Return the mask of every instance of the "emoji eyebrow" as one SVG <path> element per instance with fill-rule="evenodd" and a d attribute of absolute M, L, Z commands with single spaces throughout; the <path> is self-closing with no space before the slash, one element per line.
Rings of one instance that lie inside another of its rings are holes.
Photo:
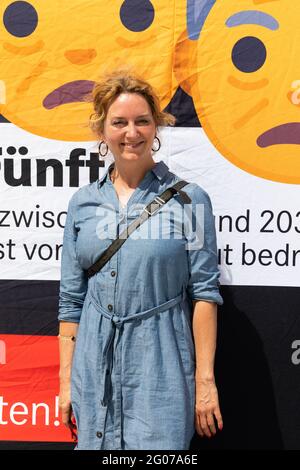
<path fill-rule="evenodd" d="M 25 56 L 33 54 L 42 50 L 44 46 L 44 42 L 42 40 L 38 41 L 33 45 L 31 46 L 16 46 L 9 43 L 5 43 L 3 44 L 3 48 L 12 54 Z"/>
<path fill-rule="evenodd" d="M 262 88 L 268 85 L 270 80 L 266 79 L 262 79 L 255 82 L 243 82 L 235 77 L 233 76 L 229 76 L 227 80 L 229 84 L 239 89 L 248 91 L 255 90 Z"/>
<path fill-rule="evenodd" d="M 279 29 L 279 23 L 274 17 L 269 14 L 256 10 L 250 10 L 246 11 L 241 11 L 232 15 L 227 19 L 225 23 L 227 27 L 233 27 L 241 25 L 249 24 L 262 26 L 266 28 L 271 30 L 275 30 Z"/>

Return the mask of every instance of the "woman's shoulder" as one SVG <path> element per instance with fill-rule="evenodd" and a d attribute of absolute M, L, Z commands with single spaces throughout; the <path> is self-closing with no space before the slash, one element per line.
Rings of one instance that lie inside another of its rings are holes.
<path fill-rule="evenodd" d="M 81 204 L 89 201 L 90 200 L 95 198 L 95 190 L 97 189 L 98 181 L 94 181 L 96 182 L 89 183 L 84 185 L 80 187 L 74 192 L 69 200 L 69 206 L 74 208 L 75 207 L 79 204 Z"/>
<path fill-rule="evenodd" d="M 187 183 L 183 188 L 182 186 L 182 191 L 186 192 L 189 197 L 191 198 L 193 203 L 206 203 L 211 204 L 210 198 L 209 195 L 205 189 L 197 183 L 193 182 L 191 182 L 187 179 L 180 176 L 170 171 L 168 173 L 169 179 L 168 186 L 172 186 L 173 185 L 177 182 L 183 180 L 187 182 Z"/>

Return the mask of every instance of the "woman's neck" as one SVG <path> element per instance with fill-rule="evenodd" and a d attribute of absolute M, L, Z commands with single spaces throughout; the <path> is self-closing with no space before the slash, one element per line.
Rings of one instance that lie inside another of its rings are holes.
<path fill-rule="evenodd" d="M 132 189 L 136 188 L 143 179 L 147 172 L 154 167 L 156 163 L 153 160 L 146 163 L 148 164 L 142 167 L 140 162 L 130 162 L 126 161 L 123 165 L 115 162 L 111 171 L 110 176 L 112 183 L 120 187 L 121 186 L 125 188 Z"/>

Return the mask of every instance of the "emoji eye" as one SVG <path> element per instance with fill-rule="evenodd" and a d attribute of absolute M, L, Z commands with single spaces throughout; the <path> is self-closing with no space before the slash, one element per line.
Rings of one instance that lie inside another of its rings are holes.
<path fill-rule="evenodd" d="M 10 4 L 6 9 L 3 16 L 3 22 L 7 31 L 11 34 L 17 37 L 24 37 L 28 36 L 33 33 L 37 26 L 38 22 L 38 17 L 37 13 L 35 9 L 30 3 L 23 1 L 17 1 Z"/>
<path fill-rule="evenodd" d="M 236 68 L 241 71 L 247 73 L 255 72 L 261 68 L 265 62 L 267 53 L 266 48 L 262 41 L 255 37 L 248 36 L 241 39 L 235 44 L 232 50 L 232 61 Z"/>
<path fill-rule="evenodd" d="M 120 18 L 123 25 L 129 30 L 135 32 L 140 32 L 145 30 L 150 27 L 153 21 L 154 17 L 154 9 L 151 1 L 147 0 L 125 0 L 122 5 L 120 11 Z"/>

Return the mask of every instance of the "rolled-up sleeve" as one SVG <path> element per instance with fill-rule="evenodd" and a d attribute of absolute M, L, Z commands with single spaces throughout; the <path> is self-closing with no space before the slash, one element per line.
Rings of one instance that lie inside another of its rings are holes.
<path fill-rule="evenodd" d="M 59 292 L 59 311 L 58 320 L 63 321 L 79 323 L 82 309 L 87 290 L 88 279 L 85 272 L 81 267 L 77 259 L 76 248 L 77 232 L 75 223 L 78 192 L 76 192 L 69 201 L 65 227 L 64 229 L 62 253 L 61 264 L 61 276 Z"/>
<path fill-rule="evenodd" d="M 215 225 L 211 201 L 207 193 L 199 186 L 196 185 L 191 195 L 192 202 L 190 211 L 192 220 L 187 225 L 187 231 L 185 227 L 185 234 L 187 241 L 187 254 L 189 266 L 189 279 L 187 289 L 189 297 L 193 300 L 202 300 L 214 302 L 222 306 L 223 300 L 219 291 L 219 275 Z"/>

